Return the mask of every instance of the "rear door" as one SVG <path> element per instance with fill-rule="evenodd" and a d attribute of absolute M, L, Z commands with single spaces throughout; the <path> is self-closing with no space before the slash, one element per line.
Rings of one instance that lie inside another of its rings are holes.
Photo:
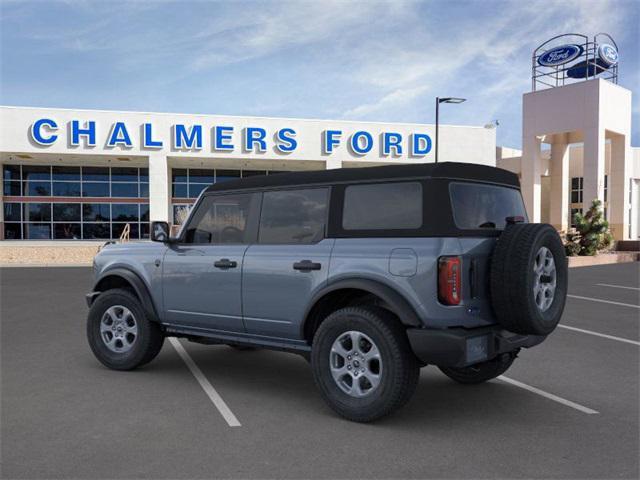
<path fill-rule="evenodd" d="M 334 240 L 325 238 L 329 197 L 329 187 L 294 189 L 265 192 L 263 196 L 257 244 L 251 245 L 245 252 L 242 289 L 244 320 L 248 333 L 281 338 L 300 339 L 300 323 L 314 291 L 326 283 L 329 267 L 329 261 Z"/>
<path fill-rule="evenodd" d="M 238 194 L 221 194 L 205 196 L 197 206 L 186 227 L 180 242 L 170 245 L 164 258 L 163 279 L 164 318 L 167 323 L 209 330 L 232 332 L 245 332 L 242 319 L 241 276 L 244 255 L 249 243 L 255 239 L 260 194 Z"/>

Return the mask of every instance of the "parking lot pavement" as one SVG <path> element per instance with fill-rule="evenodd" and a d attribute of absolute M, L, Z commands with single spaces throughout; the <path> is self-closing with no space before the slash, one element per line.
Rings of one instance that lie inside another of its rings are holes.
<path fill-rule="evenodd" d="M 627 263 L 625 264 L 575 268 L 570 270 L 569 294 L 585 298 L 568 298 L 566 310 L 562 323 L 566 325 L 640 341 L 640 309 L 631 307 L 599 302 L 586 299 L 605 300 L 631 305 L 640 306 L 640 263 Z M 597 284 L 605 284 L 610 286 L 603 286 Z"/>
<path fill-rule="evenodd" d="M 263 350 L 240 352 L 224 346 L 206 346 L 179 341 L 190 357 L 242 425 L 230 427 L 169 341 L 157 359 L 141 370 L 123 373 L 106 370 L 93 357 L 83 336 L 86 311 L 83 295 L 90 285 L 90 270 L 74 268 L 0 269 L 1 401 L 2 478 L 347 478 L 638 478 L 640 346 L 561 328 L 537 348 L 523 351 L 506 376 L 511 379 L 599 412 L 591 415 L 500 379 L 473 388 L 454 384 L 431 366 L 423 369 L 417 391 L 411 402 L 395 415 L 369 425 L 349 423 L 333 415 L 317 394 L 308 364 L 299 356 Z M 640 309 L 571 298 L 561 322 L 569 326 L 637 341 Z M 570 270 L 570 294 L 640 305 L 635 290 L 596 286 L 601 283 L 640 288 L 638 263 L 574 269 Z"/>

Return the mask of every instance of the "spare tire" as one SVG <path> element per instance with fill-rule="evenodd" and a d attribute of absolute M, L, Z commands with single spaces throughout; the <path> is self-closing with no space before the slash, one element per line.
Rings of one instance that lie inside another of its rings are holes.
<path fill-rule="evenodd" d="M 509 331 L 522 334 L 549 335 L 556 327 L 563 312 L 566 298 L 568 274 L 567 261 L 562 242 L 557 232 L 551 225 L 519 223 L 507 226 L 498 240 L 491 259 L 490 285 L 491 300 L 495 315 L 502 326 Z"/>

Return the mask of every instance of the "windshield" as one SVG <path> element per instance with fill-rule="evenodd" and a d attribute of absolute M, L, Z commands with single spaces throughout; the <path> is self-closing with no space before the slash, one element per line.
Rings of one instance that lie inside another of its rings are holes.
<path fill-rule="evenodd" d="M 452 182 L 449 187 L 454 219 L 458 229 L 504 229 L 507 217 L 514 216 L 521 216 L 527 218 L 521 194 L 518 189 L 500 186 L 457 182 Z"/>

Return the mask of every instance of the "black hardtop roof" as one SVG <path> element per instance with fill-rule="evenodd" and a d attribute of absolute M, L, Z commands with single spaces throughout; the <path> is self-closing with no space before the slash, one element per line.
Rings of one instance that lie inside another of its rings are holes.
<path fill-rule="evenodd" d="M 213 184 L 207 188 L 206 192 L 216 192 L 232 190 L 256 189 L 318 184 L 327 185 L 343 183 L 419 178 L 442 178 L 466 180 L 502 184 L 516 187 L 520 187 L 517 175 L 504 169 L 482 165 L 451 162 L 425 164 L 381 166 L 356 168 L 343 168 L 328 170 L 289 172 L 256 176 Z"/>

